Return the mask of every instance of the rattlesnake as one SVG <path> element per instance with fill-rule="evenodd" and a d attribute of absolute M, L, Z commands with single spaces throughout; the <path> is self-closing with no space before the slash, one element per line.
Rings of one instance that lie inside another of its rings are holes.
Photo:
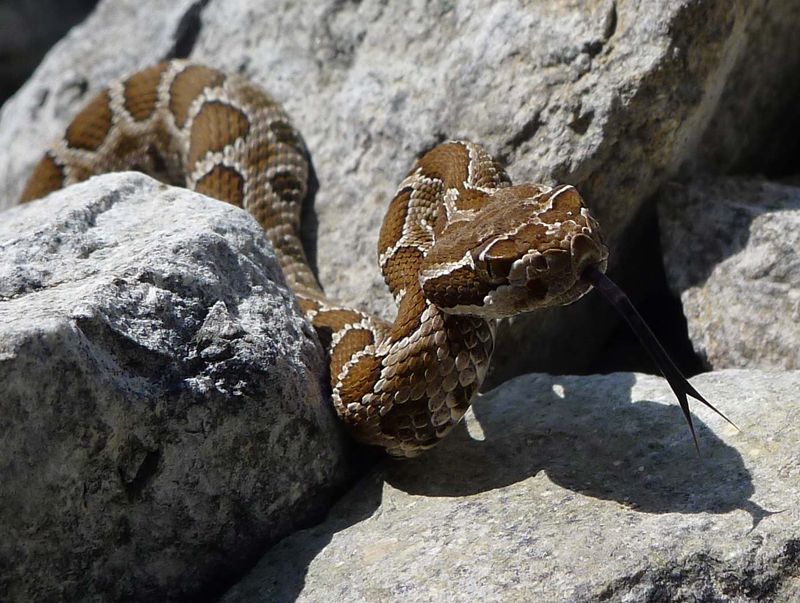
<path fill-rule="evenodd" d="M 495 320 L 522 312 L 576 301 L 593 286 L 583 274 L 603 275 L 608 255 L 597 224 L 572 186 L 512 185 L 502 166 L 479 144 L 457 141 L 442 143 L 417 160 L 391 201 L 380 232 L 378 254 L 383 275 L 397 302 L 398 312 L 393 323 L 335 303 L 325 296 L 307 262 L 299 236 L 301 205 L 306 195 L 309 169 L 304 141 L 280 106 L 262 90 L 245 79 L 184 61 L 168 61 L 114 82 L 94 97 L 70 124 L 64 135 L 39 161 L 23 193 L 23 203 L 95 174 L 134 168 L 246 209 L 262 226 L 275 249 L 287 281 L 329 353 L 333 404 L 340 418 L 359 441 L 382 447 L 395 457 L 411 457 L 439 442 L 463 416 L 486 374 L 493 348 Z"/>

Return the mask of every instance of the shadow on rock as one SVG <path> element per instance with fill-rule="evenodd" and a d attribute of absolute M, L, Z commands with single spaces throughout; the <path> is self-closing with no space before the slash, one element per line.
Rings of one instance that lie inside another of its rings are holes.
<path fill-rule="evenodd" d="M 383 479 L 380 471 L 372 468 L 379 456 L 372 450 L 355 445 L 353 452 L 359 456 L 353 462 L 353 474 L 366 472 L 366 476 L 359 480 L 357 486 L 358 495 L 346 494 L 333 506 L 325 519 L 315 525 L 298 531 L 271 547 L 245 578 L 232 587 L 220 600 L 224 603 L 262 601 L 295 601 L 303 590 L 307 573 L 312 563 L 338 533 L 372 516 L 381 505 L 383 488 Z"/>
<path fill-rule="evenodd" d="M 466 496 L 514 484 L 544 471 L 552 482 L 586 496 L 613 501 L 647 513 L 722 513 L 737 509 L 747 510 L 756 521 L 768 514 L 749 500 L 755 489 L 739 452 L 722 441 L 695 416 L 701 453 L 698 458 L 678 406 L 637 399 L 631 401 L 632 373 L 590 377 L 554 377 L 530 374 L 485 394 L 474 406 L 475 419 L 461 425 L 441 446 L 421 458 L 388 466 L 385 479 L 396 487 L 410 493 L 434 496 Z"/>

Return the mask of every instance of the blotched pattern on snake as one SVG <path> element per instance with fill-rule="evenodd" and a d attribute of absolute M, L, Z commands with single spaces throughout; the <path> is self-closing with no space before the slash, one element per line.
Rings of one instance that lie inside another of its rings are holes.
<path fill-rule="evenodd" d="M 378 250 L 379 265 L 399 307 L 394 323 L 340 305 L 325 296 L 307 262 L 299 236 L 301 205 L 306 195 L 309 170 L 304 142 L 280 106 L 259 88 L 240 76 L 230 76 L 204 66 L 171 60 L 115 82 L 92 99 L 38 164 L 21 197 L 25 202 L 102 172 L 136 169 L 244 208 L 258 220 L 275 248 L 288 283 L 329 353 L 332 400 L 340 418 L 359 441 L 385 448 L 392 456 L 411 457 L 439 442 L 463 416 L 485 377 L 494 344 L 495 320 L 522 312 L 575 301 L 592 287 L 582 275 L 588 267 L 604 272 L 608 253 L 595 222 L 573 186 L 512 185 L 503 168 L 479 144 L 457 141 L 440 144 L 419 159 L 399 186 L 381 227 Z"/>

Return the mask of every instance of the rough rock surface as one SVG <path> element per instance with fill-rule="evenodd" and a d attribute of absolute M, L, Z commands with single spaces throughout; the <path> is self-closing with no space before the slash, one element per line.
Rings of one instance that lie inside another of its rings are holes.
<path fill-rule="evenodd" d="M 579 1 L 488 0 L 466 3 L 315 0 L 311 2 L 188 0 L 153 5 L 135 0 L 107 0 L 47 58 L 33 79 L 0 113 L 0 148 L 14 149 L 0 158 L 0 196 L 12 200 L 47 142 L 60 134 L 81 103 L 112 78 L 170 56 L 187 56 L 232 71 L 243 71 L 270 89 L 288 108 L 308 141 L 319 185 L 307 235 L 313 240 L 320 231 L 316 255 L 322 282 L 333 297 L 388 316 L 395 311 L 376 267 L 375 252 L 379 226 L 389 198 L 416 156 L 439 141 L 457 136 L 478 140 L 507 161 L 514 180 L 562 180 L 578 186 L 603 223 L 615 250 L 637 208 L 679 165 L 692 158 L 707 124 L 713 119 L 716 134 L 702 146 L 704 155 L 724 164 L 728 150 L 745 147 L 779 112 L 788 100 L 771 85 L 795 76 L 797 65 L 788 57 L 800 56 L 800 11 L 794 0 L 776 0 L 768 4 L 739 0 Z M 548 370 L 576 370 L 592 356 L 612 323 L 599 300 L 589 299 L 579 305 L 519 318 L 501 334 L 496 379 L 535 367 Z M 735 107 L 751 119 L 745 132 L 730 109 L 717 119 L 719 99 L 740 101 Z M 727 84 L 741 73 L 762 75 L 748 95 Z M 725 146 L 718 157 L 713 142 L 725 135 Z M 626 263 L 617 253 L 611 263 Z"/>
<path fill-rule="evenodd" d="M 762 181 L 750 181 L 742 179 L 704 179 L 685 185 L 675 185 L 666 189 L 659 202 L 659 218 L 664 261 L 671 288 L 681 297 L 690 337 L 697 351 L 712 368 L 771 368 L 800 369 L 800 216 L 800 188 Z"/>
<path fill-rule="evenodd" d="M 665 381 L 655 377 L 628 373 L 589 377 L 522 376 L 486 394 L 468 414 L 465 427 L 428 455 L 408 462 L 390 464 L 364 480 L 338 504 L 323 524 L 294 534 L 271 549 L 251 573 L 222 599 L 228 603 L 259 601 L 567 601 L 654 602 L 658 601 L 785 602 L 798 601 L 800 560 L 800 459 L 796 451 L 800 433 L 800 372 L 722 371 L 693 378 L 694 385 L 740 425 L 740 433 L 702 406 L 695 417 L 702 455 L 696 456 L 687 427 Z"/>
<path fill-rule="evenodd" d="M 126 173 L 100 177 L 4 213 L 0 227 L 0 531 L 0 597 L 3 601 L 96 599 L 153 600 L 212 593 L 235 577 L 263 547 L 324 511 L 343 472 L 341 433 L 319 385 L 324 369 L 321 351 L 286 287 L 272 249 L 255 221 L 243 211 L 188 191 L 168 187 L 140 174 Z"/>
<path fill-rule="evenodd" d="M 738 33 L 742 40 L 749 39 L 751 43 L 743 45 L 727 77 L 712 119 L 702 135 L 697 155 L 690 159 L 696 170 L 706 168 L 718 173 L 750 173 L 783 174 L 797 170 L 800 151 L 797 133 L 800 126 L 800 78 L 789 75 L 800 72 L 800 36 L 786 37 L 788 23 L 797 24 L 800 17 L 800 2 L 761 3 L 749 3 L 752 10 L 750 17 Z M 776 44 L 770 40 L 783 40 Z"/>

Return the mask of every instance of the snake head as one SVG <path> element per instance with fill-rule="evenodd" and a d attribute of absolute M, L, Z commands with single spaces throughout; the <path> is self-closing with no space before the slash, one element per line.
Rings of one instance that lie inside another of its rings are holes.
<path fill-rule="evenodd" d="M 487 201 L 467 219 L 452 219 L 434 241 L 421 266 L 420 282 L 426 297 L 445 312 L 456 314 L 470 314 L 490 318 L 500 318 L 545 307 L 573 303 L 592 287 L 581 275 L 587 267 L 594 267 L 604 273 L 609 251 L 604 244 L 598 226 L 576 189 L 567 185 L 552 188 L 530 184 L 497 188 Z"/>

